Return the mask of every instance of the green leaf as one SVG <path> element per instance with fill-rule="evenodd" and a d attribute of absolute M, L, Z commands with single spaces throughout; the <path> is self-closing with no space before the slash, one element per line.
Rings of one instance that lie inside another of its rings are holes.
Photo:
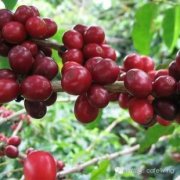
<path fill-rule="evenodd" d="M 150 48 L 151 42 L 153 36 L 154 28 L 154 20 L 157 14 L 158 7 L 159 6 L 153 3 L 148 3 L 138 9 L 135 16 L 135 22 L 133 28 L 132 35 L 134 47 L 142 54 L 146 54 L 147 56 L 150 52 Z"/>
<path fill-rule="evenodd" d="M 9 63 L 7 58 L 3 57 L 0 56 L 0 67 L 1 69 L 5 68 L 9 68 Z"/>
<path fill-rule="evenodd" d="M 2 0 L 6 8 L 12 10 L 15 6 L 16 5 L 18 0 Z"/>
<path fill-rule="evenodd" d="M 103 160 L 105 161 L 101 161 L 99 164 L 98 169 L 94 170 L 91 174 L 91 180 L 95 180 L 99 179 L 99 177 L 105 174 L 107 174 L 107 172 L 106 172 L 108 167 L 110 163 L 109 160 Z"/>
<path fill-rule="evenodd" d="M 180 16 L 180 6 L 176 6 L 174 7 L 169 9 L 165 11 L 165 13 L 162 25 L 163 33 L 162 37 L 166 45 L 169 49 L 170 53 L 173 50 L 176 45 L 180 31 L 180 20 L 179 22 Z"/>
<path fill-rule="evenodd" d="M 165 135 L 172 134 L 175 128 L 173 125 L 166 127 L 160 125 L 156 125 L 152 127 L 147 130 L 144 137 L 141 141 L 140 143 L 140 147 L 139 151 L 141 152 L 145 150 L 151 146 L 152 144 L 156 143 L 161 136 Z"/>

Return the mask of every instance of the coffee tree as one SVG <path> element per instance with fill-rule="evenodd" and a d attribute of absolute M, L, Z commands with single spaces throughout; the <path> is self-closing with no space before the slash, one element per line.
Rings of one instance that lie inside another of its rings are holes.
<path fill-rule="evenodd" d="M 61 32 L 53 18 L 45 17 L 40 13 L 40 7 L 21 4 L 15 8 L 17 1 L 11 2 L 4 0 L 5 9 L 0 9 L 0 53 L 1 57 L 0 82 L 0 113 L 1 119 L 0 150 L 2 179 L 14 178 L 38 180 L 45 179 L 50 180 L 71 178 L 76 179 L 99 179 L 103 178 L 112 179 L 126 179 L 135 178 L 138 173 L 138 178 L 153 178 L 162 179 L 178 178 L 178 162 L 180 161 L 179 144 L 180 100 L 180 53 L 178 49 L 180 26 L 178 19 L 180 15 L 180 6 L 175 3 L 167 3 L 163 5 L 155 2 L 137 5 L 133 3 L 123 3 L 126 8 L 136 7 L 134 16 L 131 34 L 127 36 L 127 40 L 132 42 L 133 46 L 127 43 L 132 52 L 126 52 L 124 57 L 121 51 L 116 50 L 110 45 L 112 41 L 100 25 L 86 25 L 80 22 Z M 153 60 L 157 58 L 164 58 L 166 62 Z M 63 7 L 67 3 L 57 2 Z M 130 11 L 128 17 L 133 16 Z"/>

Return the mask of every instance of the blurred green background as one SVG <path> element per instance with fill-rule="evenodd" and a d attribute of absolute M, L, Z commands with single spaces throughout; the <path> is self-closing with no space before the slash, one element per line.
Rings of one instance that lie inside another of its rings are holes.
<path fill-rule="evenodd" d="M 178 180 L 180 177 L 180 171 L 179 160 L 172 155 L 180 152 L 180 127 L 175 123 L 168 127 L 156 125 L 148 130 L 138 125 L 131 120 L 126 110 L 120 109 L 117 103 L 110 103 L 108 107 L 104 109 L 95 122 L 88 125 L 81 125 L 75 118 L 73 112 L 74 98 L 63 93 L 59 93 L 58 100 L 54 105 L 49 108 L 46 116 L 40 120 L 33 120 L 29 127 L 25 122 L 22 130 L 19 134 L 23 140 L 19 150 L 24 153 L 27 148 L 31 147 L 52 152 L 55 157 L 65 162 L 66 168 L 70 168 L 79 163 L 85 162 L 94 157 L 102 156 L 107 153 L 112 153 L 136 144 L 141 144 L 140 150 L 132 155 L 123 156 L 111 161 L 107 160 L 86 168 L 83 172 L 70 175 L 66 179 L 79 180 L 99 180 L 103 179 L 112 180 L 142 180 L 140 179 L 149 180 Z M 36 6 L 39 10 L 42 17 L 49 17 L 55 20 L 58 25 L 59 30 L 53 39 L 60 43 L 63 33 L 77 24 L 94 25 L 99 25 L 105 30 L 107 42 L 115 48 L 118 56 L 118 63 L 121 64 L 124 57 L 131 52 L 136 52 L 151 56 L 155 61 L 158 68 L 167 68 L 168 64 L 173 60 L 178 49 L 180 49 L 180 5 L 178 0 L 174 1 L 160 0 L 155 1 L 141 0 L 40 0 L 19 0 L 18 2 L 11 0 L 9 7 L 16 4 L 13 10 L 20 5 L 24 4 Z M 11 160 L 7 158 L 0 158 L 0 179 L 5 180 L 13 180 L 22 178 L 22 165 L 16 160 Z M 146 173 L 140 174 L 136 172 L 125 171 L 121 173 L 114 171 L 118 167 L 122 167 L 129 169 L 143 170 L 157 168 L 167 169 L 167 173 Z M 0 132 L 5 133 L 5 135 L 10 136 L 12 132 L 10 128 L 12 121 L 0 126 Z M 6 107 L 15 111 L 21 110 L 24 104 L 11 102 Z M 61 67 L 62 62 L 55 51 L 53 56 Z M 7 66 L 6 60 L 1 57 L 0 62 L 1 67 Z M 161 141 L 157 141 L 161 136 L 166 137 Z M 0 3 L 0 8 L 4 8 L 4 4 Z"/>

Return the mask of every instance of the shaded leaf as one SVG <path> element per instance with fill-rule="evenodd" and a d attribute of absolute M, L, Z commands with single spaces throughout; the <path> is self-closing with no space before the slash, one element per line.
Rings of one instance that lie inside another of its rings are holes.
<path fill-rule="evenodd" d="M 8 9 L 12 10 L 15 6 L 16 5 L 18 0 L 2 0 L 2 1 L 7 9 Z"/>

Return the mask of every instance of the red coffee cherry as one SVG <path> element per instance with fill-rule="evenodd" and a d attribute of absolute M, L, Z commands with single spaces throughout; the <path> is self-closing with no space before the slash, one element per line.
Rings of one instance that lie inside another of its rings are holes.
<path fill-rule="evenodd" d="M 79 65 L 81 64 L 71 61 L 67 61 L 69 62 L 66 62 L 63 66 L 61 70 L 61 72 L 62 76 L 67 70 L 77 68 L 81 68 L 83 67 Z"/>
<path fill-rule="evenodd" d="M 36 151 L 34 148 L 31 147 L 26 150 L 26 154 L 28 155 L 33 152 Z"/>
<path fill-rule="evenodd" d="M 63 63 L 65 63 L 69 61 L 78 62 L 76 63 L 83 64 L 84 58 L 83 60 L 83 55 L 82 51 L 81 51 L 77 49 L 71 49 L 67 50 L 64 54 L 63 52 L 62 59 Z"/>
<path fill-rule="evenodd" d="M 25 99 L 32 101 L 43 101 L 50 97 L 50 96 L 52 92 L 52 87 L 49 80 L 42 76 L 38 75 L 31 75 L 33 76 L 29 76 L 22 82 L 21 86 L 21 90 L 22 94 L 23 95 Z"/>
<path fill-rule="evenodd" d="M 156 71 L 155 79 L 156 79 L 161 76 L 168 75 L 169 75 L 169 73 L 167 69 L 161 69 Z"/>
<path fill-rule="evenodd" d="M 133 96 L 131 96 L 127 93 L 121 93 L 119 96 L 118 102 L 120 107 L 124 109 L 127 109 L 129 107 L 129 103 L 132 97 Z"/>
<path fill-rule="evenodd" d="M 165 76 L 161 76 L 156 79 L 153 84 L 153 92 L 155 95 L 155 96 L 159 97 L 163 97 L 172 95 L 175 92 L 176 88 L 176 82 L 174 78 L 168 75 L 163 75 Z"/>
<path fill-rule="evenodd" d="M 94 57 L 103 57 L 104 55 L 104 53 L 102 47 L 100 45 L 93 43 L 89 43 L 91 44 L 87 44 L 83 49 L 83 53 L 86 60 L 87 59 Z"/>
<path fill-rule="evenodd" d="M 102 44 L 101 46 L 103 50 L 104 54 L 104 58 L 108 58 L 114 60 L 115 62 L 117 58 L 115 50 L 110 46 L 106 44 Z"/>
<path fill-rule="evenodd" d="M 51 106 L 52 105 L 56 102 L 57 98 L 57 93 L 55 92 L 53 92 L 49 98 L 45 101 L 44 102 L 46 106 Z"/>
<path fill-rule="evenodd" d="M 16 147 L 12 145 L 7 145 L 5 148 L 5 153 L 7 157 L 12 158 L 17 158 L 19 154 L 19 152 L 17 148 L 18 147 Z"/>
<path fill-rule="evenodd" d="M 87 99 L 89 103 L 93 106 L 97 108 L 103 108 L 107 106 L 109 102 L 109 98 L 108 91 L 101 86 L 97 85 L 92 85 L 88 91 L 87 94 Z"/>
<path fill-rule="evenodd" d="M 180 80 L 180 70 L 179 72 L 176 65 L 176 61 L 172 61 L 169 65 L 168 71 L 169 69 L 169 75 L 176 79 L 176 80 Z"/>
<path fill-rule="evenodd" d="M 152 81 L 152 83 L 155 79 L 155 76 L 157 72 L 154 70 L 151 71 L 150 72 L 149 70 L 148 75 Z"/>
<path fill-rule="evenodd" d="M 86 44 L 90 43 L 94 43 L 101 44 L 103 43 L 105 38 L 105 34 L 102 28 L 98 26 L 90 26 L 84 33 L 84 40 Z"/>
<path fill-rule="evenodd" d="M 143 69 L 141 70 L 145 70 L 143 71 L 148 72 L 154 70 L 155 66 L 155 64 L 152 58 L 151 58 L 147 56 L 141 56 L 140 58 L 143 64 Z"/>
<path fill-rule="evenodd" d="M 98 83 L 104 85 L 114 83 L 117 79 L 119 74 L 119 70 L 120 71 L 118 66 L 115 62 L 110 59 L 105 59 L 101 61 L 100 61 L 96 64 L 92 73 L 93 80 Z"/>
<path fill-rule="evenodd" d="M 15 99 L 19 94 L 19 84 L 13 79 L 0 79 L 0 91 L 1 89 L 0 96 L 0 104 L 6 103 L 11 101 Z"/>
<path fill-rule="evenodd" d="M 13 136 L 9 138 L 7 144 L 10 145 L 16 146 L 16 147 L 20 145 L 21 141 L 21 138 L 18 136 Z"/>
<path fill-rule="evenodd" d="M 26 38 L 26 31 L 23 25 L 23 24 L 20 23 L 15 21 L 12 21 L 7 23 L 3 26 L 2 31 L 2 35 L 5 40 L 10 43 L 17 44 L 23 42 Z"/>
<path fill-rule="evenodd" d="M 16 10 L 14 14 L 14 20 L 18 21 L 24 24 L 29 18 L 34 16 L 34 15 L 33 11 L 31 7 L 24 5 L 20 5 L 22 6 L 19 6 Z"/>
<path fill-rule="evenodd" d="M 24 42 L 20 45 L 26 48 L 31 52 L 32 56 L 34 56 L 35 57 L 38 53 L 38 48 L 36 44 L 30 41 L 26 41 Z"/>
<path fill-rule="evenodd" d="M 51 80 L 57 75 L 58 71 L 58 66 L 57 64 L 52 58 L 48 57 L 44 57 L 40 60 L 42 61 L 35 67 L 34 66 L 33 73 L 34 74 L 36 74 L 41 75 L 45 77 L 49 80 Z"/>
<path fill-rule="evenodd" d="M 126 72 L 127 71 L 131 69 L 141 69 L 142 71 L 143 67 L 143 63 L 140 56 L 137 54 L 133 53 L 128 55 L 124 58 L 123 65 L 124 68 Z"/>
<path fill-rule="evenodd" d="M 127 72 L 124 80 L 124 84 L 126 88 L 130 93 L 136 97 L 141 98 L 147 97 L 151 92 L 152 90 L 152 82 L 148 75 L 143 71 L 138 69 L 132 69 Z"/>
<path fill-rule="evenodd" d="M 45 37 L 46 38 L 52 37 L 52 36 L 56 34 L 57 30 L 57 23 L 56 25 L 55 21 L 51 20 L 53 19 L 47 18 L 42 19 L 45 21 L 47 27 L 47 31 Z"/>
<path fill-rule="evenodd" d="M 12 12 L 6 9 L 0 9 L 0 29 L 2 29 L 5 24 L 13 20 L 13 16 Z"/>
<path fill-rule="evenodd" d="M 169 126 L 171 123 L 172 122 L 165 119 L 160 117 L 161 116 L 156 116 L 156 118 L 157 122 L 163 126 Z"/>
<path fill-rule="evenodd" d="M 24 103 L 25 108 L 27 112 L 31 117 L 36 119 L 40 119 L 44 117 L 47 111 L 47 110 L 46 106 L 44 102 L 36 102 L 25 100 Z"/>
<path fill-rule="evenodd" d="M 145 124 L 149 123 L 149 120 L 150 122 L 154 115 L 154 113 L 153 106 L 151 105 L 147 99 L 139 99 L 135 98 L 131 100 L 129 104 L 129 112 L 132 119 L 136 122 L 140 124 Z"/>
<path fill-rule="evenodd" d="M 34 6 L 28 6 L 32 9 L 34 16 L 40 16 L 39 10 Z"/>
<path fill-rule="evenodd" d="M 69 69 L 64 73 L 62 77 L 62 82 L 61 80 L 63 90 L 70 94 L 75 95 L 79 95 L 83 93 L 87 92 L 87 91 L 91 85 L 92 81 L 91 75 L 87 69 L 82 66 L 80 67 Z"/>
<path fill-rule="evenodd" d="M 16 76 L 12 70 L 8 69 L 0 69 L 0 79 L 11 79 L 16 80 L 17 77 Z"/>
<path fill-rule="evenodd" d="M 27 74 L 31 69 L 33 65 L 34 59 L 30 51 L 26 48 L 22 46 L 20 46 L 18 45 L 11 49 L 8 55 L 10 65 L 14 72 L 18 74 Z"/>
<path fill-rule="evenodd" d="M 11 48 L 11 46 L 9 44 L 2 42 L 0 44 L 0 56 L 7 57 L 9 52 Z"/>
<path fill-rule="evenodd" d="M 44 20 L 37 16 L 29 18 L 26 22 L 26 26 L 25 24 L 26 29 L 30 36 L 34 37 L 35 38 L 44 38 L 47 32 L 47 28 L 46 24 Z"/>
<path fill-rule="evenodd" d="M 84 33 L 88 28 L 87 26 L 80 24 L 78 24 L 74 26 L 73 29 L 79 32 L 79 33 L 83 35 Z"/>
<path fill-rule="evenodd" d="M 27 156 L 27 157 L 24 162 L 24 175 L 26 180 L 55 180 L 56 178 L 56 162 L 54 158 L 49 152 L 41 151 L 35 151 L 31 153 Z"/>
<path fill-rule="evenodd" d="M 74 109 L 74 113 L 78 121 L 82 122 L 83 123 L 89 123 L 93 121 L 97 118 L 99 111 L 98 109 L 90 105 L 87 99 L 86 95 L 80 95 L 77 99 L 75 103 Z"/>
<path fill-rule="evenodd" d="M 57 162 L 57 171 L 62 171 L 64 169 L 65 165 L 63 161 L 57 160 L 56 164 Z"/>
<path fill-rule="evenodd" d="M 78 32 L 74 30 L 70 30 L 66 32 L 65 32 L 62 39 L 64 44 L 66 48 L 71 49 L 81 49 L 83 46 L 83 36 Z"/>
<path fill-rule="evenodd" d="M 112 102 L 118 101 L 118 100 L 120 93 L 110 93 L 109 91 L 109 100 Z"/>

